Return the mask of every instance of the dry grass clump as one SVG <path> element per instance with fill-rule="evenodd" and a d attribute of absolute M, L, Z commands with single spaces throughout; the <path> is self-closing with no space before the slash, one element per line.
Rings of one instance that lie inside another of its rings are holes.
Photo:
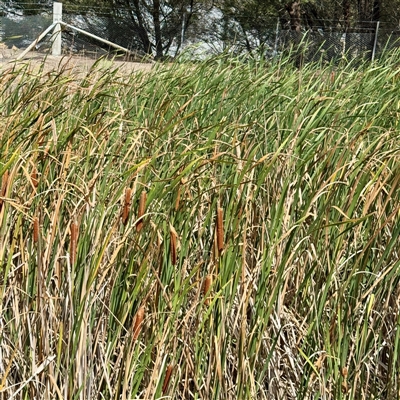
<path fill-rule="evenodd" d="M 8 399 L 158 399 L 360 399 L 397 398 L 400 390 L 400 299 L 400 151 L 397 53 L 392 53 L 381 63 L 359 67 L 311 65 L 297 71 L 285 57 L 272 63 L 234 60 L 222 57 L 194 65 L 158 66 L 145 76 L 138 73 L 122 78 L 118 71 L 96 66 L 80 79 L 63 71 L 44 74 L 25 68 L 11 68 L 0 72 L 0 266 L 0 391 Z"/>

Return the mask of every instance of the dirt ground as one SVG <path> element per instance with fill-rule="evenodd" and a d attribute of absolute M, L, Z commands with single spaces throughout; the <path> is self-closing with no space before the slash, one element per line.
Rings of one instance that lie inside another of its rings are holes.
<path fill-rule="evenodd" d="M 44 63 L 44 71 L 47 72 L 60 70 L 61 68 L 70 71 L 74 74 L 81 75 L 86 73 L 96 61 L 94 58 L 80 55 L 74 55 L 54 56 L 37 52 L 29 52 L 21 59 L 17 59 L 22 52 L 20 49 L 8 49 L 0 48 L 0 71 L 8 68 L 18 63 L 22 65 L 28 63 L 33 69 Z M 103 59 L 99 62 L 101 66 L 114 68 L 118 67 L 121 73 L 131 73 L 135 71 L 150 71 L 154 64 L 150 63 L 144 63 L 107 59 Z"/>

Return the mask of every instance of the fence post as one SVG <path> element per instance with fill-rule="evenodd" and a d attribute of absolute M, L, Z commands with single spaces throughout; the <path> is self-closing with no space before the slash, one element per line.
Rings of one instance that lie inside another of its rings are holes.
<path fill-rule="evenodd" d="M 52 54 L 52 55 L 56 56 L 60 56 L 61 54 L 61 46 L 62 42 L 61 37 L 61 25 L 62 24 L 58 23 L 62 21 L 62 3 L 57 2 L 53 2 L 53 24 L 56 24 L 53 33 Z"/>
<path fill-rule="evenodd" d="M 373 47 L 371 58 L 372 63 L 373 62 L 375 57 L 377 44 L 378 37 L 378 33 L 380 21 L 377 21 L 376 26 L 374 42 Z"/>

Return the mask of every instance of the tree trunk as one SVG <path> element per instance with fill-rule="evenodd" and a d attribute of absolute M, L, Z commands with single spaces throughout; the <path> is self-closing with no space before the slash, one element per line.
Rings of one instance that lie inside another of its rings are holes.
<path fill-rule="evenodd" d="M 374 0 L 373 7 L 373 9 L 372 20 L 376 22 L 380 20 L 380 0 Z"/>
<path fill-rule="evenodd" d="M 346 30 L 350 27 L 350 0 L 343 0 L 342 6 L 343 8 L 343 14 L 344 26 Z"/>
<path fill-rule="evenodd" d="M 294 1 L 287 4 L 286 9 L 289 14 L 290 20 L 290 27 L 294 34 L 294 44 L 295 48 L 294 49 L 295 63 L 298 68 L 302 67 L 304 59 L 303 51 L 301 41 L 301 14 L 300 1 Z"/>
<path fill-rule="evenodd" d="M 290 19 L 290 26 L 292 31 L 300 32 L 301 30 L 301 13 L 300 2 L 298 1 L 293 1 L 295 2 L 288 3 L 286 6 L 286 10 L 288 11 Z"/>
<path fill-rule="evenodd" d="M 145 24 L 140 5 L 138 0 L 133 0 L 133 7 L 132 11 L 133 13 L 132 17 L 132 21 L 141 43 L 143 47 L 143 51 L 147 54 L 152 54 L 152 46 L 146 29 Z M 129 7 L 129 0 L 126 5 Z"/>
<path fill-rule="evenodd" d="M 159 59 L 163 57 L 163 53 L 162 36 L 161 32 L 160 11 L 160 0 L 153 0 L 153 20 L 155 32 L 155 42 L 156 50 L 156 59 Z"/>

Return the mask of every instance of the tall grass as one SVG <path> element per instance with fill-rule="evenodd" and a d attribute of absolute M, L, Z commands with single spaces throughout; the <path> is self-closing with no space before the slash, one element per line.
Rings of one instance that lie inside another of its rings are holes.
<path fill-rule="evenodd" d="M 328 399 L 400 398 L 400 257 L 400 110 L 398 53 L 394 53 L 381 62 L 356 68 L 350 64 L 343 66 L 307 65 L 297 71 L 285 57 L 276 62 L 247 62 L 221 57 L 199 63 L 158 66 L 149 73 L 123 76 L 115 69 L 95 65 L 84 77 L 77 77 L 65 70 L 46 74 L 23 65 L 0 71 L 0 175 L 2 179 L 0 203 L 0 391 L 9 399 Z"/>

